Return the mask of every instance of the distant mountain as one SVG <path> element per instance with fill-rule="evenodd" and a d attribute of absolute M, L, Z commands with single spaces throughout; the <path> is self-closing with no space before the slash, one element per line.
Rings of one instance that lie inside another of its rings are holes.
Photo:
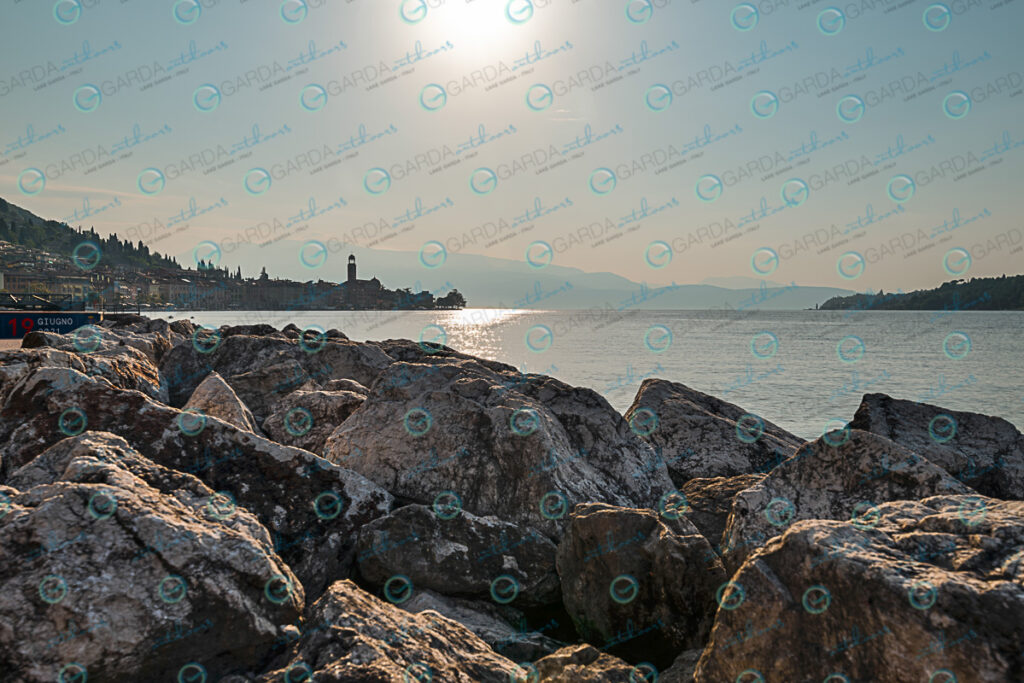
<path fill-rule="evenodd" d="M 1003 277 L 960 279 L 949 281 L 934 289 L 895 293 L 859 294 L 831 298 L 821 305 L 822 310 L 852 309 L 891 310 L 1024 310 L 1024 275 Z"/>
<path fill-rule="evenodd" d="M 746 277 L 736 280 L 753 285 L 736 290 L 707 284 L 676 284 L 661 288 L 636 282 L 612 273 L 602 272 L 591 273 L 575 268 L 553 265 L 535 269 L 525 262 L 473 254 L 450 253 L 443 265 L 432 269 L 420 264 L 418 252 L 378 250 L 345 245 L 343 249 L 329 254 L 325 263 L 317 269 L 306 268 L 298 258 L 303 241 L 281 240 L 265 247 L 247 243 L 235 244 L 223 257 L 230 270 L 241 263 L 245 276 L 253 275 L 263 266 L 274 276 L 302 281 L 315 280 L 342 281 L 346 276 L 348 254 L 356 255 L 359 279 L 377 277 L 386 288 L 409 287 L 416 291 L 424 289 L 436 292 L 453 286 L 465 295 L 470 308 L 582 309 L 596 308 L 629 309 L 722 309 L 796 310 L 813 307 L 824 298 L 853 294 L 851 290 L 825 287 L 773 286 Z M 192 258 L 192 253 L 183 252 L 177 256 L 183 263 Z"/>
<path fill-rule="evenodd" d="M 767 281 L 745 276 L 720 276 L 718 277 L 709 277 L 702 280 L 699 284 L 715 286 L 730 289 L 745 289 L 749 288 L 760 289 L 763 282 L 769 287 L 783 287 L 785 283 L 780 283 L 773 281 Z"/>

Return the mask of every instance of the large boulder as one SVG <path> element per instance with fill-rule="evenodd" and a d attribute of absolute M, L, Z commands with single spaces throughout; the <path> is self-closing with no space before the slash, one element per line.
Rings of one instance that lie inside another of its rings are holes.
<path fill-rule="evenodd" d="M 729 477 L 740 475 L 767 472 L 792 454 L 804 441 L 778 426 L 735 405 L 692 389 L 682 384 L 659 379 L 646 379 L 642 383 L 632 404 L 624 415 L 628 421 L 640 416 L 655 427 L 643 436 L 656 450 L 658 461 L 666 464 L 673 481 L 680 487 L 693 478 Z"/>
<path fill-rule="evenodd" d="M 536 529 L 462 511 L 453 514 L 444 510 L 413 504 L 396 509 L 388 515 L 368 523 L 359 530 L 356 560 L 360 575 L 370 584 L 381 588 L 392 576 L 403 575 L 411 581 L 413 590 L 428 589 L 450 596 L 483 599 L 516 606 L 539 606 L 557 603 L 560 597 L 560 583 L 555 568 L 556 545 Z"/>
<path fill-rule="evenodd" d="M 273 405 L 272 412 L 263 423 L 264 432 L 277 442 L 302 448 L 318 454 L 322 453 L 328 436 L 364 402 L 366 394 L 346 390 L 322 391 L 295 390 L 282 397 Z M 345 382 L 348 380 L 332 380 L 332 382 Z"/>
<path fill-rule="evenodd" d="M 319 384 L 334 379 L 352 379 L 369 386 L 393 360 L 378 347 L 337 338 L 320 338 L 290 339 L 282 335 L 258 336 L 239 334 L 224 336 L 219 332 L 199 327 L 194 336 L 194 343 L 179 345 L 165 355 L 160 364 L 161 370 L 168 379 L 171 405 L 181 406 L 204 376 L 213 369 L 222 375 L 261 420 L 269 414 L 260 411 L 248 395 L 233 381 L 233 377 L 291 360 L 298 364 L 298 381 L 290 388 L 283 383 L 280 390 L 282 395 L 311 379 Z"/>
<path fill-rule="evenodd" d="M 509 376 L 498 373 L 474 361 L 437 358 L 433 364 L 394 363 L 379 377 L 366 401 L 328 439 L 323 455 L 361 473 L 402 499 L 430 505 L 439 494 L 450 492 L 461 498 L 463 509 L 478 515 L 492 515 L 554 535 L 565 524 L 564 513 L 576 502 L 599 501 L 635 507 L 656 506 L 660 496 L 673 488 L 663 464 L 636 478 L 634 474 L 654 456 L 651 448 L 637 437 L 603 397 L 589 389 L 572 387 L 544 375 Z M 348 457 L 353 453 L 369 454 L 373 457 Z"/>
<path fill-rule="evenodd" d="M 563 602 L 583 638 L 609 652 L 634 662 L 649 661 L 659 667 L 667 667 L 681 650 L 702 647 L 710 631 L 714 615 L 716 591 L 727 578 L 717 558 L 708 563 L 709 543 L 685 517 L 662 518 L 652 510 L 628 509 L 601 504 L 585 504 L 575 507 L 565 534 L 558 547 L 557 566 L 562 585 Z"/>
<path fill-rule="evenodd" d="M 196 411 L 205 415 L 215 417 L 246 431 L 258 433 L 258 429 L 252 413 L 219 374 L 212 371 L 196 388 L 182 409 L 188 411 Z"/>
<path fill-rule="evenodd" d="M 1002 418 L 969 412 L 953 411 L 937 406 L 877 394 L 866 394 L 849 426 L 881 435 L 921 455 L 943 468 L 957 479 L 981 493 L 993 497 L 1018 500 L 1024 499 L 1024 435 L 1010 423 Z"/>
<path fill-rule="evenodd" d="M 702 683 L 741 680 L 788 681 L 868 681 L 890 683 L 913 681 L 1017 681 L 1024 670 L 1024 551 L 1024 504 L 974 496 L 937 496 L 918 501 L 900 501 L 880 504 L 869 519 L 859 522 L 812 520 L 799 522 L 747 560 L 724 592 L 710 641 L 698 666 L 696 680 Z"/>
<path fill-rule="evenodd" d="M 0 414 L 0 456 L 8 472 L 30 461 L 38 453 L 65 436 L 87 429 L 114 432 L 158 464 L 194 475 L 218 492 L 224 492 L 256 515 L 272 534 L 276 549 L 302 581 L 308 594 L 315 597 L 329 582 L 351 569 L 354 532 L 366 523 L 388 512 L 393 497 L 365 478 L 301 449 L 283 446 L 215 418 L 184 412 L 155 402 L 139 392 L 116 389 L 104 380 L 90 378 L 68 369 L 41 368 L 14 387 Z"/>
<path fill-rule="evenodd" d="M 735 496 L 722 541 L 722 558 L 730 574 L 757 548 L 798 520 L 810 519 L 843 520 L 860 519 L 879 503 L 897 500 L 914 500 L 943 493 L 973 493 L 972 489 L 952 478 L 945 470 L 922 457 L 883 437 L 865 431 L 845 429 L 831 432 L 800 448 L 795 455 L 774 469 L 759 483 Z"/>
<path fill-rule="evenodd" d="M 90 680 L 162 680 L 188 662 L 199 661 L 214 677 L 260 662 L 284 627 L 302 613 L 303 588 L 287 565 L 273 553 L 268 533 L 248 511 L 238 507 L 225 514 L 216 493 L 194 477 L 150 462 L 116 435 L 88 432 L 53 445 L 11 478 L 22 491 L 10 497 L 7 512 L 0 519 L 0 670 L 20 681 L 53 681 L 64 666 L 66 680 L 83 670 Z"/>
<path fill-rule="evenodd" d="M 441 681 L 457 683 L 509 683 L 517 668 L 513 662 L 497 654 L 465 627 L 434 612 L 409 613 L 362 590 L 350 581 L 338 581 L 331 585 L 325 594 L 309 608 L 301 630 L 267 672 L 258 678 L 259 683 L 279 683 L 283 680 L 307 680 L 343 682 L 390 683 L 404 681 Z"/>

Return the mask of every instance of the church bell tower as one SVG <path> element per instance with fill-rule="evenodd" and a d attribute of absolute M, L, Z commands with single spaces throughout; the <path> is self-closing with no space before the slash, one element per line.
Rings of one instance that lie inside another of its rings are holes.
<path fill-rule="evenodd" d="M 348 258 L 348 279 L 347 277 L 349 283 L 355 283 L 357 278 L 356 263 L 355 256 L 351 254 Z"/>

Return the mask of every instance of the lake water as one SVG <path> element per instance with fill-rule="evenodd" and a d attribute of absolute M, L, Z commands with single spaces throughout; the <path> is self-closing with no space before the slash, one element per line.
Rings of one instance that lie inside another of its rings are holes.
<path fill-rule="evenodd" d="M 550 374 L 570 384 L 589 387 L 603 394 L 618 411 L 626 411 L 644 377 L 657 377 L 678 382 L 737 404 L 807 439 L 820 435 L 830 420 L 850 420 L 864 393 L 878 392 L 950 408 L 1000 416 L 1024 429 L 1024 312 L 784 311 L 557 311 L 468 309 L 460 311 L 267 311 L 150 313 L 155 317 L 188 317 L 198 324 L 229 325 L 265 322 L 280 328 L 292 321 L 300 327 L 338 328 L 355 341 L 396 338 L 441 340 L 459 351 L 508 363 L 524 371 Z"/>

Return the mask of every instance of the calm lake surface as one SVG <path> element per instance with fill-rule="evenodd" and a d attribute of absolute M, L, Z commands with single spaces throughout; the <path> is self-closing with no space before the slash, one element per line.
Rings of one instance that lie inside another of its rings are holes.
<path fill-rule="evenodd" d="M 657 377 L 681 383 L 737 404 L 807 439 L 819 436 L 830 420 L 850 420 L 865 393 L 878 392 L 950 408 L 1000 416 L 1024 429 L 1024 312 L 782 311 L 559 311 L 468 309 L 459 311 L 253 311 L 150 313 L 151 317 L 186 317 L 205 325 L 268 323 L 279 329 L 291 321 L 300 327 L 338 328 L 355 341 L 397 338 L 439 340 L 462 352 L 508 363 L 525 372 L 548 373 L 569 384 L 589 387 L 601 393 L 621 413 L 629 407 L 643 378 Z"/>

